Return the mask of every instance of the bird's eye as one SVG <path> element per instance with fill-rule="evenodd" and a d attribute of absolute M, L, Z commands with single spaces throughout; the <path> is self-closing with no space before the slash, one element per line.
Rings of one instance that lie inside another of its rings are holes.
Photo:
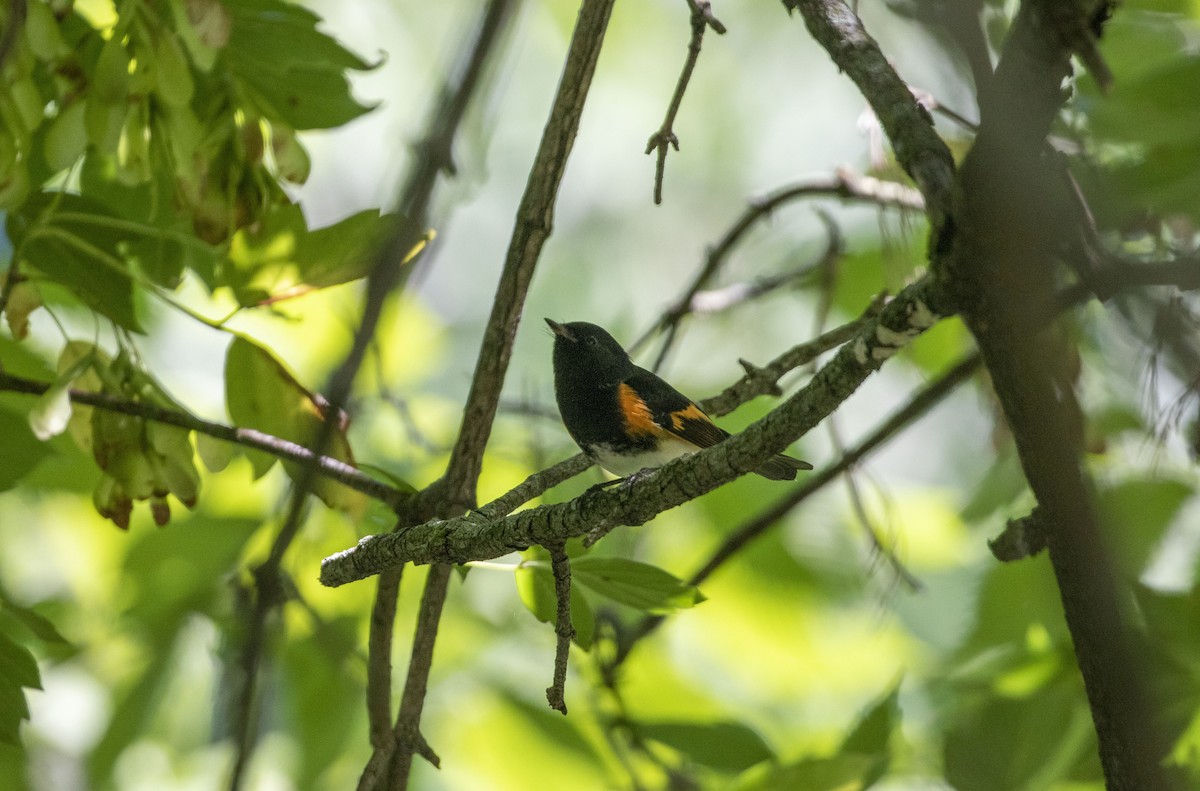
<path fill-rule="evenodd" d="M 586 344 L 592 346 L 597 346 L 598 342 L 597 338 L 593 336 L 589 336 L 585 338 Z"/>

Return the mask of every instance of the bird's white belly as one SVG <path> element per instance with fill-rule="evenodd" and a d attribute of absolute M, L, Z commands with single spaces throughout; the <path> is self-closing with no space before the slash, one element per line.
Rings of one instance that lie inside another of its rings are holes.
<path fill-rule="evenodd" d="M 698 450 L 696 445 L 677 438 L 670 437 L 661 439 L 657 448 L 650 451 L 640 451 L 634 454 L 615 453 L 608 445 L 595 445 L 590 450 L 590 454 L 600 466 L 609 472 L 620 477 L 627 477 L 643 469 L 658 467 L 671 460 Z"/>

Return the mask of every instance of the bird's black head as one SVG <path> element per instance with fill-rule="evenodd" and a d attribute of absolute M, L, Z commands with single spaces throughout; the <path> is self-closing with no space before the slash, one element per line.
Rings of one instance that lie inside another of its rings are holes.
<path fill-rule="evenodd" d="M 624 380 L 634 365 L 623 348 L 607 331 L 596 325 L 584 322 L 559 323 L 547 318 L 546 322 L 555 334 L 553 357 L 556 379 L 564 383 L 569 381 L 573 387 L 587 386 L 602 387 L 615 385 Z"/>

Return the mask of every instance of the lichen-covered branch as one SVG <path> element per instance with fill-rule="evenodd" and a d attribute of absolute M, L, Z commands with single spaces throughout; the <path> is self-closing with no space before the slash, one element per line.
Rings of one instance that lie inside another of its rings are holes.
<path fill-rule="evenodd" d="M 857 443 L 845 451 L 835 464 L 822 468 L 796 487 L 729 533 L 709 558 L 687 581 L 697 587 L 735 555 L 785 517 L 788 513 L 833 482 L 869 455 L 910 426 L 977 372 L 983 363 L 977 352 L 967 356 L 913 396 L 910 401 L 886 419 Z M 610 672 L 623 663 L 636 643 L 656 629 L 665 619 L 660 615 L 647 615 L 620 636 L 617 652 L 607 667 Z"/>
<path fill-rule="evenodd" d="M 689 501 L 760 466 L 763 460 L 785 449 L 846 400 L 868 376 L 939 319 L 945 302 L 927 278 L 907 287 L 876 316 L 866 321 L 858 332 L 810 382 L 771 413 L 731 439 L 705 451 L 672 461 L 636 485 L 588 492 L 569 502 L 535 508 L 494 521 L 477 512 L 449 520 L 427 522 L 397 533 L 365 538 L 355 547 L 326 559 L 322 564 L 321 583 L 334 586 L 361 579 L 400 563 L 461 562 L 494 558 L 535 544 L 553 545 L 574 537 L 620 525 L 640 525 L 663 511 Z"/>

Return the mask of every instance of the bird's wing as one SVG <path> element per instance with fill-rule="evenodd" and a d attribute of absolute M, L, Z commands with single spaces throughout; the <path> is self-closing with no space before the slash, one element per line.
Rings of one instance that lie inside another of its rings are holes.
<path fill-rule="evenodd" d="M 676 436 L 701 448 L 711 447 L 727 438 L 729 434 L 718 426 L 692 401 L 653 373 L 636 366 L 634 372 L 626 380 L 621 393 L 624 410 L 631 431 L 646 433 L 664 433 Z"/>

